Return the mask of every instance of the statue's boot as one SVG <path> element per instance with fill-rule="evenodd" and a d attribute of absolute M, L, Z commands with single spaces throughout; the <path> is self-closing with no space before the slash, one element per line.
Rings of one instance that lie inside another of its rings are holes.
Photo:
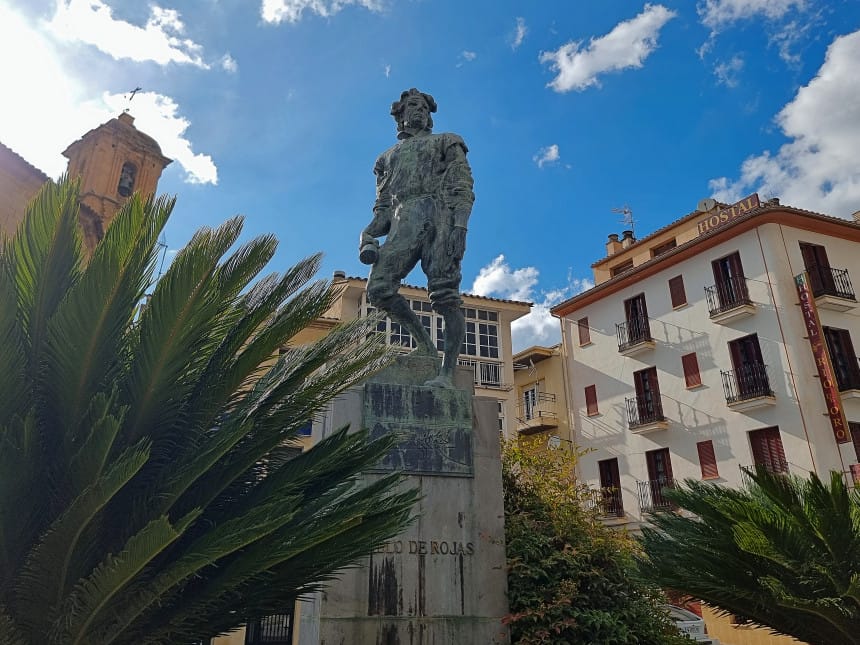
<path fill-rule="evenodd" d="M 399 296 L 392 301 L 388 309 L 389 316 L 394 320 L 404 326 L 416 342 L 417 346 L 415 353 L 420 355 L 437 356 L 437 350 L 433 342 L 431 337 L 417 316 L 404 298 Z"/>

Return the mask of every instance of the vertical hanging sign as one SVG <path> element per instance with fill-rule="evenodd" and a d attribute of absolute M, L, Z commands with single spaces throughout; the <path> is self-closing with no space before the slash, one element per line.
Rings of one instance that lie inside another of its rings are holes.
<path fill-rule="evenodd" d="M 809 286 L 808 274 L 804 272 L 794 277 L 800 301 L 800 306 L 827 407 L 827 414 L 831 424 L 835 439 L 838 444 L 847 443 L 851 441 L 840 395 L 835 378 L 814 298 Z"/>

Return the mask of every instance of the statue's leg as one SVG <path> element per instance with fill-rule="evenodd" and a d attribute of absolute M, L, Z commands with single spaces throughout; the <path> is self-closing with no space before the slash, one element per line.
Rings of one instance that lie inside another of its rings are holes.
<path fill-rule="evenodd" d="M 387 314 L 392 320 L 402 325 L 410 334 L 417 344 L 416 352 L 436 357 L 437 351 L 430 335 L 408 303 L 398 292 L 401 281 L 417 263 L 418 258 L 415 252 L 410 253 L 410 249 L 387 241 L 379 250 L 379 257 L 376 264 L 372 266 L 367 288 L 367 296 L 370 303 Z"/>

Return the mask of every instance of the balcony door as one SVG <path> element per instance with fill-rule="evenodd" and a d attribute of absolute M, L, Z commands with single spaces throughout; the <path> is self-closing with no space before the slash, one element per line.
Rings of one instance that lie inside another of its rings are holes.
<path fill-rule="evenodd" d="M 748 432 L 754 464 L 758 466 L 762 466 L 772 473 L 781 473 L 789 471 L 778 427 L 776 426 Z"/>
<path fill-rule="evenodd" d="M 673 476 L 669 448 L 665 448 L 645 452 L 651 498 L 653 508 L 670 508 L 671 504 L 664 494 L 665 490 L 673 487 Z"/>
<path fill-rule="evenodd" d="M 633 343 L 638 341 L 647 339 L 649 335 L 649 329 L 647 321 L 648 316 L 646 303 L 644 293 L 636 296 L 625 301 L 625 313 L 628 329 L 628 342 Z"/>
<path fill-rule="evenodd" d="M 534 384 L 534 385 L 523 391 L 523 412 L 525 420 L 530 420 L 534 418 L 536 414 L 536 410 L 538 399 L 538 384 Z"/>
<path fill-rule="evenodd" d="M 838 387 L 840 391 L 852 389 L 860 389 L 860 364 L 857 359 L 850 334 L 848 330 L 824 327 L 824 336 L 834 370 Z"/>
<path fill-rule="evenodd" d="M 835 284 L 833 274 L 830 267 L 825 246 L 801 242 L 799 244 L 805 268 L 808 273 L 813 294 L 817 296 L 823 293 L 829 293 L 831 294 L 835 292 Z"/>
<path fill-rule="evenodd" d="M 735 374 L 735 378 L 739 394 L 743 397 L 762 395 L 770 391 L 759 342 L 756 333 L 728 342 L 732 364 Z"/>
<path fill-rule="evenodd" d="M 601 493 L 601 513 L 605 515 L 624 516 L 624 511 L 622 502 L 620 476 L 617 458 L 598 461 L 599 469 Z"/>
<path fill-rule="evenodd" d="M 652 367 L 647 369 L 635 372 L 633 373 L 636 396 L 636 406 L 640 423 L 645 423 L 662 419 L 662 410 L 660 398 L 660 393 L 656 367 Z"/>
<path fill-rule="evenodd" d="M 716 285 L 716 289 L 720 307 L 724 308 L 749 301 L 744 273 L 739 252 L 736 252 L 712 262 L 712 268 Z"/>

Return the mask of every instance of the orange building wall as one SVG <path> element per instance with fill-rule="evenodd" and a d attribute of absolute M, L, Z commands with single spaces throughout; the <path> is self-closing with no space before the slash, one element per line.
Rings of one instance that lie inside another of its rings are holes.
<path fill-rule="evenodd" d="M 729 616 L 720 616 L 711 608 L 702 604 L 702 616 L 705 621 L 709 636 L 720 641 L 720 645 L 807 645 L 791 637 L 772 634 L 767 628 L 755 627 L 744 625 L 733 625 Z"/>
<path fill-rule="evenodd" d="M 11 150 L 0 144 L 0 234 L 11 236 L 22 219 L 27 205 L 43 184 L 49 178 L 25 161 Z"/>

